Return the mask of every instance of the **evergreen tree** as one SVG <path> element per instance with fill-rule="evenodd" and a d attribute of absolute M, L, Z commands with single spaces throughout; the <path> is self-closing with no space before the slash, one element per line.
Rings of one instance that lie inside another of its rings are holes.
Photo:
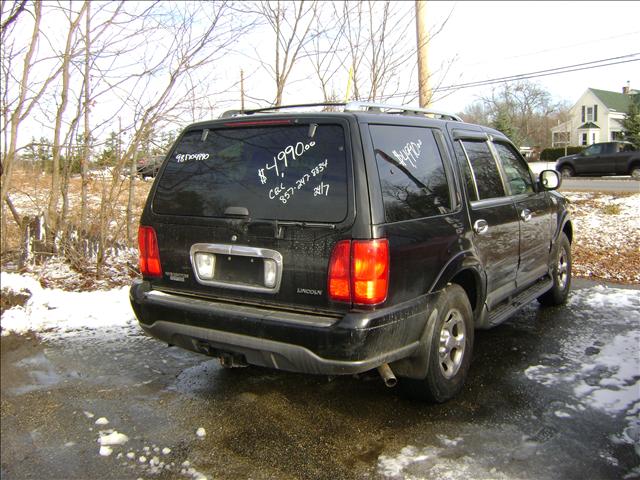
<path fill-rule="evenodd" d="M 491 127 L 501 132 L 514 142 L 515 144 L 519 146 L 520 140 L 517 136 L 512 124 L 511 120 L 509 116 L 504 108 L 498 108 L 498 109 L 492 122 L 491 123 Z"/>
<path fill-rule="evenodd" d="M 118 145 L 118 137 L 117 133 L 112 131 L 109 135 L 108 139 L 105 143 L 105 147 L 104 149 L 98 158 L 97 165 L 100 167 L 110 167 L 115 165 L 117 161 Z"/>
<path fill-rule="evenodd" d="M 640 147 L 640 94 L 636 94 L 632 96 L 628 111 L 622 123 L 624 131 L 624 136 L 625 140 L 630 141 L 638 147 Z"/>

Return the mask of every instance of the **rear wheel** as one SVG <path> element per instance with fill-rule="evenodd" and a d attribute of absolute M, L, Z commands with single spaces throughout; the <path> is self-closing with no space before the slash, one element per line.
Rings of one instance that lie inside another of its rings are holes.
<path fill-rule="evenodd" d="M 630 173 L 631 177 L 636 180 L 640 180 L 640 165 L 636 165 L 632 167 Z"/>
<path fill-rule="evenodd" d="M 575 171 L 572 167 L 567 165 L 562 167 L 561 166 L 560 173 L 563 178 L 567 178 L 571 177 L 575 175 Z"/>
<path fill-rule="evenodd" d="M 571 281 L 571 268 L 572 264 L 571 255 L 571 245 L 566 235 L 562 232 L 556 244 L 554 265 L 552 271 L 553 285 L 551 289 L 537 299 L 542 305 L 549 306 L 555 306 L 565 303 L 570 289 Z"/>
<path fill-rule="evenodd" d="M 437 302 L 438 311 L 429 345 L 427 373 L 425 379 L 403 379 L 400 383 L 408 394 L 413 397 L 439 403 L 447 401 L 456 395 L 462 388 L 468 372 L 472 355 L 474 335 L 474 328 L 472 310 L 466 293 L 459 285 L 449 284 L 442 293 L 442 301 Z"/>

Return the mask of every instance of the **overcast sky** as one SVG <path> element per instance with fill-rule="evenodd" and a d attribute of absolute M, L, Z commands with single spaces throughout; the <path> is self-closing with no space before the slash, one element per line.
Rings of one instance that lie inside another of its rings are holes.
<path fill-rule="evenodd" d="M 557 101 L 567 101 L 571 106 L 588 87 L 620 92 L 628 80 L 633 88 L 640 89 L 640 2 L 595 1 L 591 2 L 513 2 L 427 1 L 428 24 L 436 28 L 449 16 L 448 22 L 443 30 L 431 40 L 429 51 L 429 66 L 435 77 L 433 85 L 447 86 L 545 70 L 635 54 L 635 56 L 607 62 L 631 60 L 631 62 L 531 79 L 547 89 Z M 435 102 L 431 107 L 446 111 L 460 112 L 477 98 L 491 92 L 491 85 L 457 90 Z M 289 84 L 285 93 L 285 103 L 303 103 L 308 100 L 308 86 Z M 415 38 L 415 20 L 412 2 L 404 2 L 407 9 L 406 32 Z M 451 67 L 443 79 L 443 66 L 450 63 Z"/>
<path fill-rule="evenodd" d="M 430 1 L 428 7 L 429 23 L 438 23 L 454 9 L 445 28 L 431 43 L 429 66 L 434 69 L 449 58 L 458 56 L 443 84 L 447 85 L 525 73 L 637 53 L 633 62 L 534 79 L 549 90 L 556 100 L 568 100 L 572 105 L 588 87 L 620 92 L 628 80 L 633 88 L 640 89 L 640 2 L 440 2 Z M 462 89 L 435 104 L 434 108 L 459 112 L 477 96 L 489 91 L 491 87 Z"/>

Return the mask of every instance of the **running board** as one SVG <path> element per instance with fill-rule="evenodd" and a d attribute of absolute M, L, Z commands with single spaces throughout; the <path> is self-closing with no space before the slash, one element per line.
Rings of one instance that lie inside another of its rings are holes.
<path fill-rule="evenodd" d="M 483 329 L 491 328 L 496 326 L 503 322 L 528 304 L 536 299 L 549 290 L 553 286 L 553 281 L 549 275 L 547 275 L 517 294 L 509 297 L 491 310 L 487 312 L 486 305 L 477 326 L 478 328 Z"/>

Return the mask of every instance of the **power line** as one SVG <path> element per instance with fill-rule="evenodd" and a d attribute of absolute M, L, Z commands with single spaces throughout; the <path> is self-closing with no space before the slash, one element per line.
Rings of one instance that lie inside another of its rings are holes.
<path fill-rule="evenodd" d="M 577 64 L 525 73 L 500 77 L 472 82 L 457 84 L 433 88 L 434 93 L 451 91 L 461 89 L 492 85 L 496 84 L 542 77 L 593 69 L 609 66 L 640 61 L 640 58 L 636 59 L 629 59 L 633 57 L 640 55 L 640 52 L 626 55 Z M 394 98 L 403 97 L 409 95 L 415 95 L 417 91 L 409 91 L 392 95 L 386 98 Z"/>
<path fill-rule="evenodd" d="M 617 35 L 594 39 L 583 42 L 550 48 L 532 52 L 520 54 L 502 58 L 500 61 L 515 59 L 539 55 L 545 53 L 554 52 L 591 44 L 596 43 L 601 43 L 606 41 L 640 34 L 640 30 L 637 31 L 629 32 Z M 474 62 L 476 63 L 466 64 L 470 66 L 483 65 L 491 62 L 482 61 L 484 62 Z"/>
<path fill-rule="evenodd" d="M 442 89 L 463 88 L 480 85 L 488 83 L 493 83 L 520 79 L 525 77 L 530 78 L 534 78 L 537 76 L 546 76 L 552 74 L 556 74 L 593 68 L 597 68 L 601 66 L 613 65 L 619 63 L 627 63 L 620 60 L 626 59 L 640 55 L 640 53 L 634 53 L 621 56 L 608 58 L 599 60 L 564 66 L 541 70 L 520 74 L 506 76 L 454 85 L 440 88 Z M 615 62 L 604 65 L 593 65 L 613 61 Z M 639 61 L 638 60 L 627 60 L 629 61 Z M 579 67 L 586 67 L 584 68 L 577 68 Z M 586 66 L 591 65 L 591 67 Z"/>

